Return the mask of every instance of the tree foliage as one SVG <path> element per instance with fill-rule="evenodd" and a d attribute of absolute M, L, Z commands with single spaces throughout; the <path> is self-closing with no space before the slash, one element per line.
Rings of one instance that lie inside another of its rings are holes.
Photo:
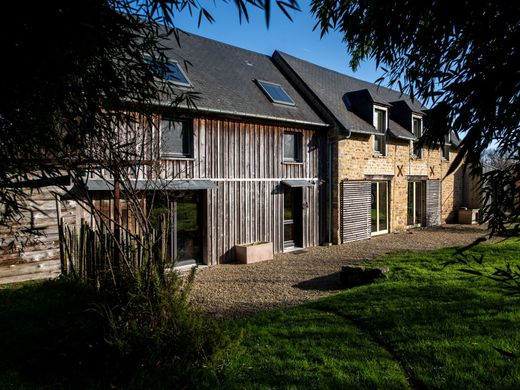
<path fill-rule="evenodd" d="M 117 128 L 130 124 L 136 119 L 126 113 L 135 110 L 150 118 L 159 100 L 173 106 L 181 101 L 192 105 L 196 103 L 196 94 L 181 93 L 169 84 L 154 81 L 167 71 L 163 41 L 175 37 L 181 45 L 174 21 L 181 17 L 198 17 L 199 24 L 205 21 L 213 22 L 213 17 L 200 3 L 192 0 L 59 0 L 51 2 L 10 2 L 3 7 L 4 20 L 0 27 L 0 42 L 2 47 L 3 71 L 0 75 L 0 197 L 0 224 L 15 220 L 24 208 L 28 187 L 35 188 L 50 184 L 60 184 L 57 178 L 80 176 L 88 167 L 105 168 L 114 171 L 117 162 L 127 159 L 127 146 L 117 135 Z M 249 20 L 249 8 L 253 6 L 263 9 L 268 22 L 271 11 L 270 0 L 234 0 L 239 18 Z M 298 8 L 295 0 L 275 2 L 286 15 L 289 10 Z"/>
<path fill-rule="evenodd" d="M 511 199 L 515 199 L 513 209 L 507 211 L 508 221 L 518 218 L 520 211 L 520 186 L 507 183 L 520 183 L 520 130 L 520 52 L 518 47 L 520 40 L 520 8 L 515 2 L 501 1 L 467 1 L 456 2 L 444 0 L 391 2 L 378 0 L 359 1 L 353 0 L 312 0 L 312 10 L 317 18 L 322 35 L 332 30 L 340 31 L 348 50 L 352 54 L 351 65 L 354 69 L 365 59 L 372 59 L 384 70 L 384 77 L 390 85 L 397 85 L 404 93 L 408 93 L 432 107 L 425 121 L 427 126 L 422 142 L 429 144 L 441 142 L 451 129 L 462 137 L 461 150 L 451 167 L 451 172 L 457 168 L 465 158 L 477 171 L 480 167 L 480 155 L 493 143 L 503 159 L 514 160 L 517 168 L 494 173 L 502 176 L 503 184 L 496 185 L 507 186 Z M 492 214 L 487 216 L 487 220 L 495 218 Z"/>

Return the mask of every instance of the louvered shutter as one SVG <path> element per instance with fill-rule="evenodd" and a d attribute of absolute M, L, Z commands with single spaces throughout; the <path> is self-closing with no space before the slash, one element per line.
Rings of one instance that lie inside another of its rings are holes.
<path fill-rule="evenodd" d="M 441 184 L 440 180 L 426 180 L 426 226 L 435 226 L 440 225 L 441 216 L 440 215 L 440 198 Z"/>
<path fill-rule="evenodd" d="M 366 239 L 370 239 L 370 219 L 371 197 L 371 183 L 367 181 L 346 181 L 341 184 L 341 238 L 343 243 Z"/>

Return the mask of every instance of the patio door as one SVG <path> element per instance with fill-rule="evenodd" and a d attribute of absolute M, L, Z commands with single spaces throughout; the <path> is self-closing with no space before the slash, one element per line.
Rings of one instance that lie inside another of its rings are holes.
<path fill-rule="evenodd" d="M 389 219 L 388 207 L 389 195 L 389 191 L 388 193 L 389 186 L 387 181 L 383 181 L 379 182 L 371 182 L 371 235 L 375 235 L 388 233 Z"/>
<path fill-rule="evenodd" d="M 155 195 L 156 198 L 150 204 L 152 208 L 150 215 L 150 221 L 153 228 L 164 233 L 163 244 L 167 260 L 175 263 L 176 266 L 186 265 L 199 263 L 202 259 L 201 198 L 200 194 L 196 191 L 192 192 L 187 191 L 172 194 L 168 196 L 162 195 Z"/>
<path fill-rule="evenodd" d="M 284 250 L 303 246 L 302 241 L 302 188 L 284 186 L 283 211 L 283 238 Z"/>
<path fill-rule="evenodd" d="M 407 225 L 413 227 L 419 227 L 423 225 L 425 218 L 426 196 L 426 188 L 425 181 L 409 181 L 408 184 L 407 216 Z"/>

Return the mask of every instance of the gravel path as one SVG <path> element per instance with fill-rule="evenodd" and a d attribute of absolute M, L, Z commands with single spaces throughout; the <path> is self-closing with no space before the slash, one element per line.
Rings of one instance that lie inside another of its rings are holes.
<path fill-rule="evenodd" d="M 411 230 L 407 232 L 378 236 L 371 239 L 347 244 L 328 247 L 314 247 L 299 251 L 275 255 L 274 260 L 248 265 L 232 264 L 220 265 L 198 269 L 192 292 L 192 299 L 204 312 L 219 317 L 230 318 L 267 309 L 293 306 L 337 291 L 340 287 L 338 273 L 342 266 L 354 262 L 371 259 L 388 253 L 429 250 L 472 243 L 476 239 L 486 235 L 486 231 L 481 226 L 459 225 L 445 225 L 440 227 Z"/>

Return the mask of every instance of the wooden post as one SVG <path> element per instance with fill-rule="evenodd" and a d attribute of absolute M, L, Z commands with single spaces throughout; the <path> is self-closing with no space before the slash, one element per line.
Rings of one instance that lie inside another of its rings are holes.
<path fill-rule="evenodd" d="M 117 270 L 119 268 L 120 258 L 120 250 L 121 246 L 120 237 L 120 227 L 121 223 L 120 212 L 120 184 L 119 180 L 115 179 L 114 182 L 114 219 L 115 223 L 114 230 L 114 237 L 115 241 L 114 252 L 114 265 Z"/>

